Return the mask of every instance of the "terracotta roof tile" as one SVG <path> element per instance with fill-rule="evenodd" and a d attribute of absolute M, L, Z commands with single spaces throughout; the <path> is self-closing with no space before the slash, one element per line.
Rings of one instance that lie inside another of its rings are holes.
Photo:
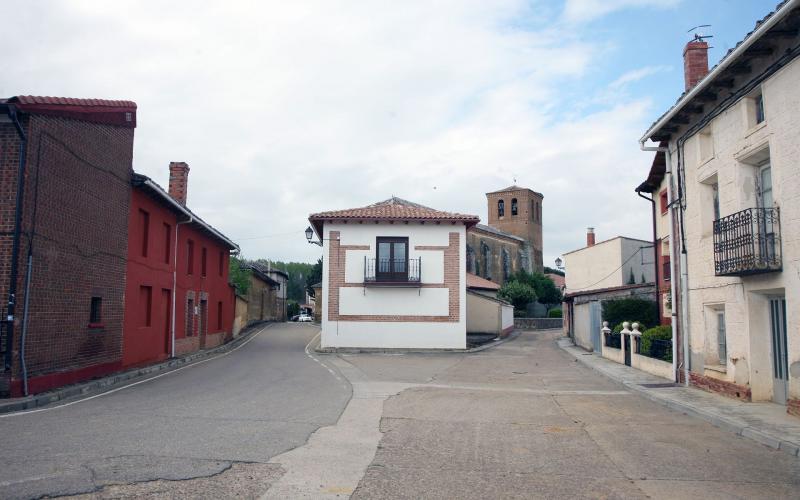
<path fill-rule="evenodd" d="M 467 273 L 466 286 L 468 288 L 490 290 L 498 290 L 502 287 L 499 284 L 483 278 L 471 273 Z"/>
<path fill-rule="evenodd" d="M 355 219 L 370 220 L 382 220 L 447 221 L 462 221 L 471 226 L 479 221 L 479 216 L 441 211 L 395 197 L 385 200 L 365 207 L 316 213 L 309 216 L 309 221 L 316 222 L 327 220 L 351 220 Z"/>
<path fill-rule="evenodd" d="M 136 102 L 124 100 L 110 100 L 87 98 L 75 98 L 44 96 L 38 96 L 22 95 L 9 98 L 8 101 L 13 103 L 26 104 L 55 105 L 92 107 L 116 107 L 137 108 Z"/>

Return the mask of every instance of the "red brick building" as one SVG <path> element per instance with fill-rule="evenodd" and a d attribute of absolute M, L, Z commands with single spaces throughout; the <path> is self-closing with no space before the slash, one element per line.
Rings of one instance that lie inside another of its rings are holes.
<path fill-rule="evenodd" d="M 134 102 L 20 96 L 0 100 L 0 296 L 3 300 L 1 346 L 3 365 L 0 393 L 22 394 L 24 378 L 31 393 L 118 370 L 122 367 L 124 296 L 134 130 L 136 123 L 136 106 Z"/>
<path fill-rule="evenodd" d="M 234 294 L 228 282 L 228 257 L 236 245 L 185 207 L 188 169 L 185 163 L 171 164 L 170 195 L 151 180 L 132 171 L 133 141 L 137 107 L 135 102 L 20 96 L 0 100 L 0 294 L 4 311 L 0 325 L 0 396 L 34 393 L 219 344 L 230 338 L 234 312 Z"/>
<path fill-rule="evenodd" d="M 147 176 L 134 173 L 129 226 L 123 365 L 128 366 L 146 364 L 189 352 L 220 345 L 231 338 L 234 315 L 234 289 L 228 282 L 229 252 L 239 247 L 192 212 L 186 206 L 189 167 L 186 163 L 174 162 L 170 164 L 170 189 L 169 194 Z"/>

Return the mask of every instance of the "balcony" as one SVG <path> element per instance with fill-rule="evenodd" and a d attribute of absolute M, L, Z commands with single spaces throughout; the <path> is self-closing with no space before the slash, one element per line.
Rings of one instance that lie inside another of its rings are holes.
<path fill-rule="evenodd" d="M 413 259 L 370 259 L 365 257 L 364 271 L 364 284 L 368 286 L 394 286 L 419 287 L 421 284 L 421 258 Z"/>
<path fill-rule="evenodd" d="M 780 236 L 780 216 L 778 208 L 750 208 L 719 219 L 714 222 L 714 256 L 716 276 L 741 276 L 780 271 L 782 267 Z"/>

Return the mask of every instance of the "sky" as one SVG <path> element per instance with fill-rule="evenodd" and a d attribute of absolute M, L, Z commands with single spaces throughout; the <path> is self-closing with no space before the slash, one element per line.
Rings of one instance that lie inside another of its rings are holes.
<path fill-rule="evenodd" d="M 0 34 L 4 55 L 0 64 L 0 96 L 39 95 L 134 100 L 138 106 L 133 168 L 167 186 L 169 161 L 186 161 L 190 166 L 188 206 L 207 221 L 240 244 L 244 258 L 314 262 L 322 253 L 304 240 L 310 212 L 359 207 L 396 196 L 439 209 L 487 217 L 486 193 L 517 183 L 543 193 L 544 263 L 553 267 L 554 258 L 585 245 L 586 227 L 594 227 L 599 241 L 619 235 L 650 238 L 650 205 L 635 194 L 633 189 L 646 178 L 653 154 L 640 151 L 638 141 L 650 124 L 671 106 L 683 90 L 682 50 L 693 26 L 709 24 L 701 33 L 712 36 L 709 57 L 712 66 L 776 6 L 778 0 L 551 0 L 331 1 L 41 1 L 4 1 L 5 13 L 13 13 Z"/>

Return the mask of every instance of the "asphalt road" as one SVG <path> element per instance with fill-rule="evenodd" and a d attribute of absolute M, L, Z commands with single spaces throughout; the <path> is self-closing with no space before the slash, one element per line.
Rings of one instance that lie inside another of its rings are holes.
<path fill-rule="evenodd" d="M 350 398 L 351 389 L 348 383 L 308 356 L 303 348 L 319 331 L 314 326 L 300 324 L 274 324 L 234 352 L 113 393 L 67 406 L 55 406 L 44 411 L 0 418 L 0 498 L 26 498 L 95 492 L 112 483 L 136 483 L 158 479 L 179 480 L 210 476 L 252 464 L 264 464 L 272 457 L 303 444 L 316 429 L 335 423 Z"/>

